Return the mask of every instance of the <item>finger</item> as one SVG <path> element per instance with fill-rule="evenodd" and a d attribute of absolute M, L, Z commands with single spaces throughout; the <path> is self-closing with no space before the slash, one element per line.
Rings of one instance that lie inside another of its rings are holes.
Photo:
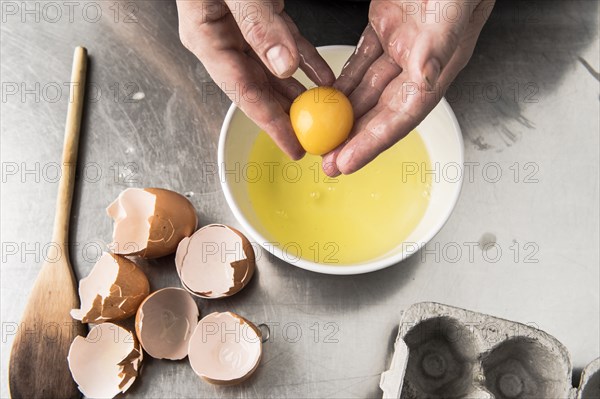
<path fill-rule="evenodd" d="M 324 163 L 335 162 L 338 171 L 345 174 L 352 173 L 361 168 L 404 137 L 420 123 L 438 103 L 450 84 L 464 67 L 470 58 L 481 30 L 494 4 L 494 0 L 483 0 L 475 9 L 471 17 L 471 22 L 461 34 L 462 38 L 454 48 L 440 73 L 436 84 L 425 80 L 413 80 L 406 71 L 402 73 L 392 81 L 384 91 L 378 104 L 358 121 L 350 139 L 343 145 L 324 157 Z M 391 54 L 395 57 L 399 57 L 403 52 L 397 51 Z M 407 44 L 411 36 L 407 33 Z M 336 169 L 329 166 L 329 170 Z"/>
<path fill-rule="evenodd" d="M 305 38 L 301 34 L 295 23 L 293 21 L 284 11 L 281 15 L 291 32 L 296 42 L 299 53 L 300 60 L 299 65 L 300 69 L 304 72 L 311 81 L 320 86 L 331 86 L 335 80 L 335 75 L 327 63 L 318 52 L 314 46 Z"/>
<path fill-rule="evenodd" d="M 266 75 L 273 89 L 274 90 L 282 94 L 285 98 L 291 102 L 297 98 L 302 92 L 306 91 L 306 88 L 296 79 L 292 77 L 280 79 L 271 74 L 269 70 L 262 62 L 258 56 L 253 51 L 249 51 L 248 54 L 251 58 L 255 59 L 260 65 L 262 65 Z M 289 111 L 289 104 L 287 108 Z"/>
<path fill-rule="evenodd" d="M 423 22 L 419 34 L 415 39 L 408 61 L 408 68 L 411 72 L 411 79 L 416 82 L 422 82 L 426 84 L 429 90 L 433 89 L 443 70 L 449 63 L 458 47 L 469 24 L 469 20 L 472 12 L 469 8 L 473 3 L 460 2 L 454 3 L 450 9 L 443 9 L 443 1 L 437 0 L 431 0 L 423 4 L 421 16 Z M 442 9 L 446 10 L 441 18 L 440 14 Z"/>
<path fill-rule="evenodd" d="M 464 66 L 464 59 L 469 57 L 470 52 L 468 47 L 460 47 L 443 72 L 439 79 L 434 91 L 429 91 L 425 84 L 417 84 L 408 78 L 408 73 L 402 73 L 387 86 L 378 104 L 358 121 L 357 126 L 351 137 L 342 147 L 335 150 L 328 162 L 334 161 L 340 173 L 351 174 L 365 166 L 383 152 L 403 138 L 418 126 L 438 103 L 450 84 Z"/>
<path fill-rule="evenodd" d="M 341 91 L 348 96 L 358 85 L 361 81 L 364 75 L 373 62 L 379 58 L 383 52 L 379 39 L 370 23 L 363 32 L 355 50 L 346 63 L 343 68 L 340 75 L 332 86 Z"/>
<path fill-rule="evenodd" d="M 323 156 L 322 161 L 322 168 L 325 173 L 326 174 L 331 177 L 338 177 L 341 173 L 337 164 L 337 157 L 344 147 L 358 132 L 363 131 L 368 122 L 379 112 L 379 109 L 374 108 L 362 117 L 356 120 L 347 140 L 333 150 Z"/>
<path fill-rule="evenodd" d="M 267 79 L 263 86 L 263 90 L 252 93 L 246 93 L 246 97 L 251 101 L 257 103 L 261 103 L 267 100 L 276 101 L 280 106 L 283 111 L 287 114 L 289 114 L 289 110 L 295 97 L 284 92 L 289 87 L 282 85 L 282 80 L 281 80 L 273 76 L 265 65 L 256 57 L 251 57 L 256 60 L 256 64 L 262 68 Z M 275 86 L 278 84 L 282 86 Z M 287 79 L 293 79 L 292 77 Z"/>
<path fill-rule="evenodd" d="M 219 61 L 216 65 L 212 63 L 205 63 L 205 66 L 217 84 L 224 88 L 227 94 L 240 109 L 263 130 L 267 132 L 281 149 L 293 159 L 298 159 L 302 157 L 304 152 L 292 128 L 289 116 L 286 112 L 292 102 L 288 98 L 273 89 L 265 72 L 262 65 L 243 53 L 233 50 L 223 50 L 218 57 Z"/>
<path fill-rule="evenodd" d="M 289 110 L 293 101 L 294 100 L 291 100 L 283 94 L 276 90 L 271 89 L 273 90 L 269 91 L 274 98 L 280 105 L 282 110 L 287 114 L 289 114 Z"/>
<path fill-rule="evenodd" d="M 342 149 L 337 154 L 336 163 L 340 171 L 345 174 L 353 173 L 371 161 L 382 152 L 404 137 L 419 124 L 435 105 L 439 101 L 439 97 L 434 93 L 426 91 L 425 86 L 416 84 L 408 79 L 408 73 L 404 72 L 392 81 L 385 90 L 377 106 L 361 119 L 360 128 Z"/>
<path fill-rule="evenodd" d="M 224 4 L 223 0 L 198 0 L 194 1 L 186 0 L 177 0 L 177 7 L 180 20 L 183 19 L 193 19 L 199 25 L 208 22 L 217 21 L 230 12 L 229 8 Z"/>
<path fill-rule="evenodd" d="M 322 163 L 327 166 L 330 171 L 347 174 L 353 173 L 372 161 L 382 152 L 386 150 L 414 130 L 437 104 L 451 83 L 463 68 L 470 57 L 477 38 L 475 33 L 461 44 L 442 73 L 434 90 L 430 92 L 423 84 L 418 85 L 408 80 L 407 74 L 403 73 L 393 80 L 384 91 L 380 103 L 357 121 L 348 141 L 325 156 Z"/>
<path fill-rule="evenodd" d="M 364 127 L 366 121 L 370 120 L 369 115 L 364 116 L 367 112 L 371 111 L 378 102 L 382 93 L 391 81 L 399 75 L 402 71 L 395 61 L 385 54 L 383 54 L 370 66 L 359 85 L 351 94 L 349 98 L 353 107 L 354 116 L 356 121 L 352 131 L 349 136 L 349 140 L 359 131 Z M 345 142 L 324 156 L 322 162 L 324 172 L 333 178 L 341 173 L 337 168 L 336 161 L 337 156 L 343 147 Z"/>
<path fill-rule="evenodd" d="M 242 58 L 237 60 L 228 61 L 224 60 L 222 72 L 230 82 L 241 86 L 241 94 L 232 99 L 248 117 L 256 123 L 262 130 L 266 131 L 280 148 L 293 159 L 300 159 L 304 154 L 304 150 L 300 144 L 292 128 L 288 113 L 292 100 L 272 87 L 268 73 L 263 70 L 264 66 L 246 56 L 244 61 L 242 54 L 232 54 L 232 58 Z M 245 63 L 247 68 L 252 70 L 250 74 L 236 71 L 235 63 Z M 252 86 L 254 92 L 244 91 L 244 87 Z"/>
<path fill-rule="evenodd" d="M 225 0 L 242 34 L 247 42 L 273 74 L 281 78 L 289 77 L 297 70 L 300 61 L 297 47 L 293 36 L 280 14 L 283 10 L 283 1 L 264 1 L 252 2 Z"/>
<path fill-rule="evenodd" d="M 217 50 L 236 49 L 240 51 L 246 51 L 248 47 L 229 9 L 222 0 L 201 0 L 197 1 L 183 0 L 177 0 L 177 5 L 179 24 L 179 33 L 182 44 L 193 53 L 204 63 L 212 57 Z"/>
<path fill-rule="evenodd" d="M 415 2 L 399 1 L 395 2 L 383 1 L 373 1 L 370 6 L 369 15 L 371 25 L 386 53 L 395 60 L 397 64 L 406 70 L 407 68 L 407 62 L 412 50 L 415 40 L 419 33 L 420 29 L 419 25 L 420 21 L 419 16 L 415 20 L 415 15 L 424 2 Z"/>
<path fill-rule="evenodd" d="M 355 172 L 377 157 L 382 152 L 390 147 L 409 133 L 412 129 L 418 125 L 418 116 L 413 114 L 398 112 L 387 107 L 381 107 L 372 109 L 372 115 L 367 114 L 368 116 L 365 121 L 364 126 L 338 153 L 335 162 L 340 172 L 344 174 L 350 174 Z"/>
<path fill-rule="evenodd" d="M 338 168 L 336 162 L 337 154 L 338 153 L 334 150 L 324 155 L 323 154 L 321 165 L 322 163 L 322 169 L 325 174 L 330 177 L 336 177 L 342 174 L 341 173 Z"/>
<path fill-rule="evenodd" d="M 196 55 L 215 82 L 242 111 L 262 129 L 266 131 L 280 148 L 293 159 L 299 159 L 304 155 L 304 151 L 292 129 L 290 120 L 277 96 L 268 94 L 272 89 L 262 63 L 255 60 L 242 51 L 245 47 L 245 42 L 230 12 L 213 21 L 200 16 L 202 11 L 197 2 L 183 1 L 179 10 L 180 34 L 186 47 Z M 187 3 L 192 4 L 187 9 Z M 255 99 L 260 97 L 261 101 Z"/>
<path fill-rule="evenodd" d="M 292 77 L 284 79 L 279 79 L 273 76 L 268 73 L 267 75 L 269 79 L 270 83 L 275 91 L 283 95 L 290 103 L 294 101 L 298 96 L 307 89 L 298 81 Z"/>
<path fill-rule="evenodd" d="M 382 93 L 389 83 L 402 72 L 402 68 L 398 66 L 396 62 L 386 54 L 383 54 L 369 67 L 358 87 L 348 96 L 353 108 L 354 113 L 356 120 L 362 116 L 376 105 Z"/>
<path fill-rule="evenodd" d="M 463 33 L 458 45 L 447 64 L 443 69 L 441 73 L 438 81 L 434 88 L 428 87 L 428 89 L 438 93 L 441 98 L 450 84 L 456 77 L 461 70 L 467 65 L 472 55 L 481 31 L 487 20 L 494 6 L 495 0 L 483 0 L 476 7 L 470 17 L 470 22 Z"/>

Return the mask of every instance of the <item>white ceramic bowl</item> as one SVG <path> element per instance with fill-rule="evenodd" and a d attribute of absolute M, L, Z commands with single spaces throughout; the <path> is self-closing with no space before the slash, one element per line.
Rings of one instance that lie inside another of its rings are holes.
<path fill-rule="evenodd" d="M 260 129 L 232 104 L 226 116 L 221 130 L 218 150 L 219 176 L 226 200 L 236 218 L 253 240 L 275 256 L 298 267 L 320 273 L 344 275 L 365 273 L 381 269 L 397 263 L 416 252 L 438 233 L 449 217 L 458 199 L 462 185 L 463 165 L 464 158 L 462 134 L 453 112 L 444 98 L 417 128 L 429 152 L 432 168 L 438 168 L 439 179 L 432 179 L 431 199 L 424 216 L 416 228 L 405 241 L 393 250 L 369 261 L 351 265 L 331 265 L 317 263 L 285 253 L 282 248 L 273 245 L 253 210 L 248 197 L 247 181 L 240 172 L 248 162 L 249 153 Z M 354 46 L 327 46 L 317 49 L 338 75 L 345 62 L 354 50 Z M 308 87 L 314 86 L 303 73 L 299 72 L 295 77 Z"/>

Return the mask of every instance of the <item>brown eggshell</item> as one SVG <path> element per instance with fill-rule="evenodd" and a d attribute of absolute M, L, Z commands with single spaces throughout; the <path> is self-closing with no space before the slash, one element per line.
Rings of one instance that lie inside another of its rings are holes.
<path fill-rule="evenodd" d="M 234 228 L 220 224 L 210 224 L 195 232 L 191 237 L 183 239 L 179 244 L 175 258 L 176 268 L 184 288 L 194 295 L 208 299 L 228 297 L 238 292 L 248 284 L 254 274 L 255 266 L 255 255 L 251 244 L 243 234 Z"/>
<path fill-rule="evenodd" d="M 113 241 L 109 246 L 114 253 L 125 255 L 138 255 L 145 258 L 155 258 L 165 256 L 175 252 L 180 241 L 193 233 L 197 225 L 197 217 L 194 207 L 184 196 L 169 190 L 157 188 L 130 188 L 123 191 L 118 197 L 107 209 L 108 215 L 114 220 Z"/>
<path fill-rule="evenodd" d="M 137 340 L 131 331 L 112 323 L 102 323 L 93 327 L 85 338 L 81 336 L 77 336 L 72 343 L 67 358 L 71 373 L 80 390 L 86 397 L 99 398 L 111 398 L 126 391 L 133 383 L 138 375 L 143 357 L 142 351 Z"/>
<path fill-rule="evenodd" d="M 262 336 L 258 327 L 244 318 L 232 312 L 214 312 L 204 317 L 198 324 L 189 341 L 188 357 L 193 370 L 200 377 L 212 384 L 221 385 L 233 385 L 241 383 L 250 377 L 257 369 L 262 356 Z"/>
<path fill-rule="evenodd" d="M 79 292 L 81 308 L 71 310 L 71 316 L 75 319 L 80 320 L 84 323 L 96 323 L 123 319 L 131 316 L 136 313 L 138 307 L 149 292 L 149 283 L 145 274 L 130 260 L 121 256 L 104 252 L 101 256 L 87 277 L 82 279 L 79 284 Z"/>
<path fill-rule="evenodd" d="M 199 310 L 194 300 L 189 293 L 182 289 L 173 287 L 159 290 L 149 295 L 139 307 L 136 315 L 135 326 L 137 336 L 142 346 L 150 356 L 159 359 L 179 360 L 187 356 L 188 342 L 198 322 L 199 316 Z"/>

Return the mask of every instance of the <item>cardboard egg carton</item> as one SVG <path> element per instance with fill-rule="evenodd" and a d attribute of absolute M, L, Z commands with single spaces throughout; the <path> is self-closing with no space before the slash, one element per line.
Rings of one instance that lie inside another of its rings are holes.
<path fill-rule="evenodd" d="M 595 360 L 583 371 L 579 388 L 572 388 L 572 367 L 569 353 L 561 343 L 550 335 L 534 327 L 459 308 L 431 302 L 413 304 L 402 314 L 390 369 L 382 373 L 380 384 L 384 399 L 392 398 L 413 399 L 469 398 L 478 399 L 548 398 L 583 399 L 600 398 L 600 359 Z"/>
<path fill-rule="evenodd" d="M 576 399 L 600 399 L 600 358 L 597 358 L 585 367 L 581 376 L 580 384 L 577 390 L 574 395 Z"/>

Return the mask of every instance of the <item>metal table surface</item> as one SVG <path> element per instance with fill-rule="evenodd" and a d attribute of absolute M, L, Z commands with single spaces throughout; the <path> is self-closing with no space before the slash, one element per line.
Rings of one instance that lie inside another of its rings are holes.
<path fill-rule="evenodd" d="M 576 372 L 600 353 L 598 168 L 599 164 L 598 1 L 499 1 L 467 68 L 463 71 L 447 95 L 464 133 L 467 165 L 461 198 L 448 223 L 423 251 L 396 266 L 369 274 L 345 277 L 313 274 L 259 253 L 258 272 L 250 286 L 231 299 L 198 302 L 202 312 L 232 310 L 256 322 L 269 322 L 273 326 L 271 342 L 265 345 L 263 363 L 254 377 L 239 387 L 214 387 L 196 378 L 186 360 L 175 362 L 146 359 L 142 375 L 125 397 L 379 397 L 379 374 L 387 367 L 400 311 L 417 301 L 437 301 L 535 325 L 561 340 L 571 353 Z M 8 396 L 6 373 L 13 326 L 18 322 L 51 234 L 56 191 L 56 162 L 60 161 L 72 50 L 79 43 L 88 47 L 91 57 L 90 84 L 80 149 L 79 173 L 72 216 L 72 259 L 78 278 L 87 274 L 99 252 L 110 239 L 111 221 L 103 210 L 120 191 L 131 186 L 159 186 L 190 194 L 202 223 L 219 222 L 239 226 L 226 205 L 217 176 L 204 165 L 215 162 L 219 128 L 230 102 L 216 91 L 202 65 L 179 44 L 175 1 L 94 1 L 73 3 L 3 1 L 1 35 L 2 109 L 1 116 L 2 194 L 1 227 L 2 397 Z M 366 21 L 367 4 L 288 0 L 287 8 L 307 37 L 316 44 L 355 44 Z M 141 263 L 154 288 L 180 285 L 171 258 Z M 473 245 L 481 241 L 496 241 L 492 249 Z"/>

